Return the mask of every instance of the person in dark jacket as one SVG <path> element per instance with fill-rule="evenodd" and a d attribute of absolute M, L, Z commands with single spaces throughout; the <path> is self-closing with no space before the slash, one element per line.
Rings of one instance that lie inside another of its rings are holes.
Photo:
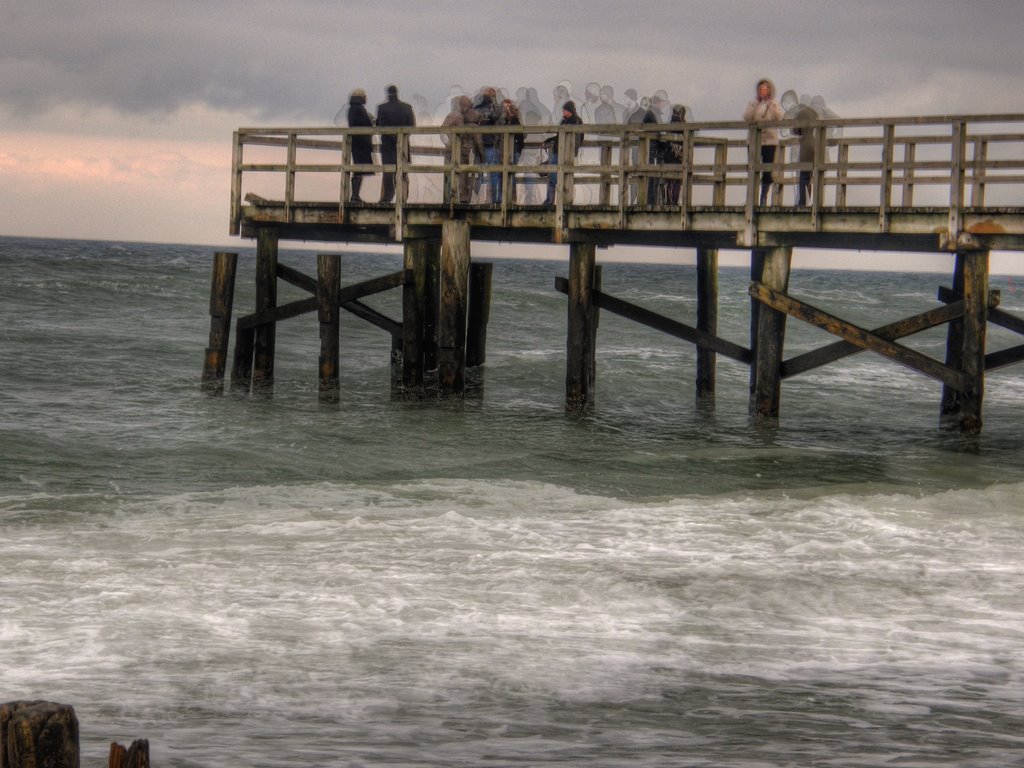
<path fill-rule="evenodd" d="M 373 121 L 365 107 L 367 96 L 363 89 L 357 87 L 350 95 L 347 119 L 349 127 L 373 127 Z M 351 159 L 354 164 L 372 164 L 372 135 L 367 134 L 351 136 Z M 360 189 L 364 178 L 373 174 L 361 171 L 356 171 L 351 174 L 351 202 L 364 203 L 360 195 Z"/>
<path fill-rule="evenodd" d="M 562 109 L 562 119 L 559 125 L 579 125 L 584 123 L 577 113 L 575 103 L 571 100 L 565 102 Z M 557 172 L 553 169 L 549 174 L 546 198 L 544 202 L 545 206 L 553 205 L 557 183 Z M 558 137 L 555 136 L 545 140 L 549 152 L 548 163 L 552 165 L 558 165 Z M 571 149 L 575 142 L 581 141 L 583 136 L 567 135 L 567 143 Z M 578 143 L 573 154 L 578 150 Z"/>
<path fill-rule="evenodd" d="M 398 87 L 390 84 L 387 88 L 387 101 L 377 107 L 377 127 L 410 127 L 416 125 L 415 116 L 411 105 L 398 99 Z M 397 135 L 381 135 L 381 160 L 384 165 L 394 165 L 397 161 Z M 395 172 L 383 172 L 380 203 L 393 203 L 395 194 Z M 402 183 L 404 192 L 408 192 L 407 177 L 403 174 Z M 404 159 L 408 159 L 408 146 Z"/>

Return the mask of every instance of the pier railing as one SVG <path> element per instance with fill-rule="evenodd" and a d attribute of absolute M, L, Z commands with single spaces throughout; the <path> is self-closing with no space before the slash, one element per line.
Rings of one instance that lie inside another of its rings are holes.
<path fill-rule="evenodd" d="M 1024 234 L 1024 115 L 1000 115 L 794 120 L 754 127 L 744 122 L 626 125 L 371 128 L 244 128 L 234 133 L 230 231 L 237 235 L 245 219 L 288 223 L 351 224 L 372 219 L 367 212 L 387 209 L 395 239 L 401 239 L 406 217 L 414 209 L 489 210 L 497 226 L 537 226 L 537 218 L 516 218 L 517 212 L 552 211 L 544 226 L 565 230 L 572 212 L 590 212 L 585 226 L 607 229 L 737 230 L 739 244 L 755 245 L 759 217 L 771 212 L 786 212 L 789 228 L 812 232 L 838 228 L 881 234 L 943 229 L 951 243 L 965 232 Z M 350 203 L 352 173 L 397 173 L 396 198 L 379 204 L 375 182 L 363 182 L 364 203 Z M 764 127 L 777 127 L 783 140 L 772 165 L 759 159 Z M 352 138 L 361 135 L 374 138 L 374 163 L 352 163 Z M 489 134 L 499 139 L 499 162 L 487 165 L 473 149 Z M 796 128 L 813 136 L 814 156 L 810 162 L 798 162 Z M 395 164 L 380 163 L 380 136 L 395 135 L 398 149 Z M 800 172 L 810 174 L 810 193 L 807 206 L 793 206 Z M 766 205 L 760 205 L 760 184 L 764 173 L 771 174 L 772 190 Z M 500 184 L 500 201 L 490 199 L 488 180 L 495 173 Z M 524 134 L 525 148 L 517 159 L 512 151 L 514 133 Z M 894 214 L 921 213 L 914 221 Z M 551 205 L 543 205 L 552 185 Z"/>

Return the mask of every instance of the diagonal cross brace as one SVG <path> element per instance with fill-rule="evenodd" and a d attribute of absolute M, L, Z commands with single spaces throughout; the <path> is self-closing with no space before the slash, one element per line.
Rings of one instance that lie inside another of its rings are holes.
<path fill-rule="evenodd" d="M 960 372 L 928 356 L 845 321 L 813 306 L 770 288 L 758 282 L 753 282 L 749 289 L 750 296 L 769 307 L 821 328 L 862 349 L 875 352 L 909 368 L 941 382 L 958 391 L 964 392 L 967 388 L 967 378 Z"/>

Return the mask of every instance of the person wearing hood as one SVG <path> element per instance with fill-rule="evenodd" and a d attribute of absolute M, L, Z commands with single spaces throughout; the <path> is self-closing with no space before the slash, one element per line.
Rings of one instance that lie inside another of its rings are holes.
<path fill-rule="evenodd" d="M 477 123 L 479 118 L 472 106 L 472 101 L 468 96 L 460 95 L 451 99 L 451 110 L 441 123 L 442 128 L 463 126 Z M 459 163 L 466 166 L 472 162 L 474 148 L 482 152 L 479 135 L 462 134 L 459 138 Z M 461 171 L 458 176 L 458 183 L 454 203 L 470 202 L 472 175 Z M 445 146 L 446 161 L 450 161 L 452 155 L 451 140 L 448 134 L 443 133 L 440 138 Z M 444 192 L 444 199 L 447 203 L 451 198 L 450 176 L 445 173 Z"/>
<path fill-rule="evenodd" d="M 365 90 L 358 88 L 351 91 L 347 119 L 348 127 L 373 127 L 373 121 L 366 109 L 367 96 Z M 354 164 L 368 165 L 372 164 L 372 136 L 368 134 L 351 136 L 351 159 Z M 360 203 L 364 202 L 360 195 L 361 186 L 364 178 L 372 173 L 355 171 L 351 175 L 351 202 Z"/>
<path fill-rule="evenodd" d="M 562 119 L 559 125 L 579 125 L 584 123 L 577 113 L 575 103 L 570 100 L 565 102 L 562 108 Z M 552 165 L 558 165 L 558 135 L 545 139 L 545 144 L 548 148 L 549 154 L 548 163 Z M 557 172 L 553 170 L 548 176 L 548 182 L 546 198 L 544 202 L 545 207 L 553 204 L 557 182 Z M 570 147 L 579 140 L 576 135 L 570 133 L 567 137 L 567 143 Z"/>
<path fill-rule="evenodd" d="M 776 89 L 773 81 L 763 77 L 757 84 L 755 90 L 756 97 L 748 102 L 743 114 L 743 120 L 756 125 L 778 121 L 784 119 L 784 110 L 775 98 Z M 774 127 L 766 127 L 761 130 L 761 160 L 768 168 L 762 172 L 760 198 L 759 204 L 763 206 L 767 204 L 768 192 L 772 183 L 772 172 L 770 167 L 774 162 L 779 142 L 779 130 Z"/>

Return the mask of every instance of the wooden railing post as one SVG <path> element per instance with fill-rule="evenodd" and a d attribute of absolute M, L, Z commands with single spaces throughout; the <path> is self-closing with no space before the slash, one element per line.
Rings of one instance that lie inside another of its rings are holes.
<path fill-rule="evenodd" d="M 342 153 L 341 168 L 339 188 L 339 221 L 344 221 L 346 208 L 349 201 L 351 186 L 351 180 L 352 172 L 350 168 L 352 159 L 351 154 L 351 134 L 345 133 L 342 138 Z"/>
<path fill-rule="evenodd" d="M 879 216 L 878 230 L 884 233 L 889 231 L 890 221 L 890 211 L 892 192 L 894 138 L 895 134 L 895 126 L 887 122 L 884 126 L 883 151 L 881 162 Z"/>
<path fill-rule="evenodd" d="M 760 128 L 752 124 L 748 129 L 748 154 L 746 198 L 744 212 L 744 230 L 741 245 L 752 247 L 756 244 L 756 209 L 758 205 L 761 167 L 760 153 L 762 137 Z"/>
<path fill-rule="evenodd" d="M 286 221 L 292 221 L 293 209 L 295 201 L 295 191 L 296 171 L 297 149 L 296 143 L 297 139 L 297 133 L 293 131 L 288 133 L 286 182 L 285 187 L 285 215 Z"/>
<path fill-rule="evenodd" d="M 963 226 L 962 222 L 964 199 L 966 152 L 966 125 L 964 121 L 957 120 L 953 124 L 951 147 L 951 163 L 949 208 L 948 243 L 956 243 Z"/>
<path fill-rule="evenodd" d="M 240 235 L 242 192 L 243 141 L 239 131 L 234 131 L 232 146 L 232 168 L 229 235 Z"/>
<path fill-rule="evenodd" d="M 973 146 L 972 177 L 972 185 L 971 206 L 976 207 L 985 207 L 985 179 L 987 171 L 988 140 L 977 136 L 972 139 Z"/>

